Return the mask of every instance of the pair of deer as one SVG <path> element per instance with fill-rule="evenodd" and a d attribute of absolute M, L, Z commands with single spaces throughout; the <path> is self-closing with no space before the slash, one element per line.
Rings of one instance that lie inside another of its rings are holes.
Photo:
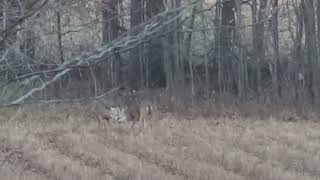
<path fill-rule="evenodd" d="M 144 128 L 145 126 L 145 122 L 146 120 L 151 118 L 152 114 L 153 108 L 152 104 L 148 103 L 140 103 L 134 102 L 132 103 L 128 103 L 123 107 L 115 107 L 97 106 L 95 109 L 96 115 L 98 120 L 99 126 L 103 123 L 107 122 L 108 123 L 113 122 L 118 123 L 131 122 L 133 126 L 134 125 L 138 122 L 142 122 Z"/>

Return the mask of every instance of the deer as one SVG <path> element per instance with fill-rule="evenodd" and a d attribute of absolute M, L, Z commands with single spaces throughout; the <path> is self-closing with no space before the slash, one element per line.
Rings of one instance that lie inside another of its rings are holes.
<path fill-rule="evenodd" d="M 101 127 L 102 125 L 105 129 L 106 124 L 115 123 L 121 123 L 126 121 L 126 119 L 125 110 L 121 108 L 117 107 L 116 107 L 97 106 L 93 108 L 93 114 L 95 118 L 98 122 L 98 126 Z"/>
<path fill-rule="evenodd" d="M 141 103 L 134 102 L 136 103 L 132 103 L 128 104 L 125 112 L 127 116 L 127 120 L 128 122 L 132 122 L 132 125 L 134 125 L 138 122 L 141 122 L 143 126 L 143 128 L 145 128 L 146 120 L 151 118 L 152 116 L 152 109 L 153 111 L 152 105 L 151 105 L 147 103 Z"/>
<path fill-rule="evenodd" d="M 94 110 L 96 118 L 97 119 L 98 119 L 99 126 L 103 123 L 105 127 L 105 122 L 109 123 L 111 122 L 120 123 L 129 122 L 127 123 L 132 123 L 132 127 L 138 122 L 142 122 L 143 127 L 144 129 L 146 120 L 151 118 L 153 113 L 152 114 L 154 107 L 153 109 L 152 103 L 145 101 L 140 101 L 137 96 L 135 92 L 136 91 L 132 91 L 127 94 L 124 95 L 122 100 L 122 104 L 121 106 L 119 102 L 119 106 L 109 106 L 103 103 L 100 105 L 95 106 Z"/>

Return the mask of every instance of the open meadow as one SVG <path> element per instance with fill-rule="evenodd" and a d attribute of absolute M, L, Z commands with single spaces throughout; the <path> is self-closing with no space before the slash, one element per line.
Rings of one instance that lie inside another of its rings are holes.
<path fill-rule="evenodd" d="M 191 121 L 168 114 L 164 114 L 160 120 L 148 121 L 143 129 L 139 123 L 132 127 L 125 123 L 109 125 L 98 127 L 97 121 L 87 108 L 79 106 L 46 108 L 41 106 L 28 106 L 30 107 L 2 109 L 0 113 L 0 180 L 7 180 L 59 180 L 103 180 L 107 179 L 122 180 L 165 180 L 183 180 L 187 179 L 198 180 L 314 180 L 320 179 L 320 123 L 312 121 L 303 121 L 289 122 L 279 121 L 271 118 L 267 120 L 247 119 L 233 119 L 223 118 L 217 119 L 197 117 Z"/>

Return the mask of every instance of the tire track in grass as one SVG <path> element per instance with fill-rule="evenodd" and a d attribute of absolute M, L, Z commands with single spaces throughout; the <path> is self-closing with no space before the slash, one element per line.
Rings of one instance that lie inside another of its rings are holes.
<path fill-rule="evenodd" d="M 285 144 L 289 147 L 303 153 L 307 153 L 314 154 L 318 152 L 320 148 L 320 137 L 316 134 L 320 134 L 317 130 L 320 126 L 316 123 L 308 122 L 303 121 L 302 123 L 298 122 L 285 122 L 273 120 L 269 121 L 248 121 L 250 122 L 245 121 L 241 124 L 236 124 L 232 126 L 235 126 L 242 127 L 242 131 L 255 131 L 255 137 L 260 139 L 264 141 L 268 141 L 276 142 L 279 144 Z M 300 140 L 304 144 L 296 144 Z M 317 140 L 311 140 L 315 138 Z"/>
<path fill-rule="evenodd" d="M 199 161 L 203 161 L 209 164 L 217 166 L 221 166 L 225 170 L 246 177 L 251 173 L 248 169 L 252 169 L 255 164 L 263 164 L 259 158 L 245 152 L 234 149 L 227 147 L 223 147 L 227 144 L 222 141 L 216 141 L 212 144 L 206 140 L 202 139 L 200 136 L 198 137 L 189 133 L 188 136 L 180 135 L 189 141 L 197 142 L 197 144 L 193 144 L 188 146 L 182 154 L 185 156 L 187 156 Z M 242 162 L 241 159 L 245 155 L 247 162 Z M 178 154 L 180 152 L 171 152 L 174 154 Z M 254 177 L 250 179 L 257 179 Z M 234 160 L 230 160 L 231 157 Z M 175 131 L 176 133 L 180 131 Z M 247 164 L 249 160 L 249 165 Z"/>
<path fill-rule="evenodd" d="M 199 142 L 209 142 L 210 146 L 215 146 L 218 140 L 221 144 L 226 146 L 226 149 L 236 151 L 247 154 L 249 156 L 257 158 L 261 163 L 256 164 L 260 166 L 265 166 L 272 170 L 278 170 L 279 168 L 283 170 L 283 174 L 288 173 L 286 174 L 293 173 L 298 177 L 299 177 L 299 173 L 294 169 L 286 168 L 279 160 L 275 161 L 267 161 L 267 155 L 263 155 L 260 151 L 261 149 L 259 143 L 257 146 L 256 144 L 251 142 L 249 144 L 248 141 L 245 145 L 241 145 L 243 144 L 243 140 L 240 136 L 235 139 L 232 137 L 226 135 L 220 134 L 215 130 L 211 128 L 213 127 L 208 127 L 208 129 L 204 132 L 205 131 L 194 132 L 192 133 L 200 137 Z M 307 179 L 305 178 L 313 179 L 314 176 L 311 171 L 310 173 L 306 173 L 301 176 L 300 175 L 300 179 Z M 263 149 L 267 148 L 267 146 L 262 146 L 264 147 Z M 271 176 L 270 179 L 274 179 Z M 266 144 L 267 142 L 263 143 Z M 222 131 L 224 130 L 219 130 Z"/>
<path fill-rule="evenodd" d="M 318 122 L 301 121 L 295 122 L 281 122 L 273 121 L 269 124 L 273 125 L 268 129 L 282 133 L 284 133 L 280 135 L 283 137 L 285 137 L 289 135 L 285 133 L 287 132 L 291 132 L 291 136 L 293 135 L 297 137 L 306 137 L 307 142 L 314 142 L 318 144 L 319 142 L 320 137 L 320 133 L 319 129 L 320 127 L 320 123 Z"/>
<path fill-rule="evenodd" d="M 320 176 L 320 170 L 319 166 L 320 160 L 320 156 L 315 156 L 298 151 L 295 149 L 290 149 L 287 145 L 274 142 L 272 142 L 265 146 L 258 144 L 252 143 L 249 148 L 248 145 L 243 145 L 239 144 L 238 147 L 247 152 L 254 153 L 262 159 L 266 161 L 271 161 L 286 171 L 295 172 L 302 175 L 306 175 L 310 177 L 319 178 Z"/>
<path fill-rule="evenodd" d="M 149 164 L 145 165 L 142 172 L 138 169 L 140 168 L 136 165 L 143 164 L 139 159 L 134 156 L 113 150 L 109 147 L 97 142 L 92 138 L 90 134 L 86 133 L 86 136 L 81 140 L 87 144 L 82 143 L 78 144 L 74 143 L 78 137 L 80 138 L 78 134 L 68 135 L 64 135 L 60 136 L 53 141 L 60 145 L 61 147 L 55 147 L 67 155 L 72 157 L 80 161 L 85 163 L 86 165 L 94 167 L 102 171 L 106 171 L 116 179 L 142 179 L 136 176 L 140 175 L 143 176 L 149 176 L 145 179 L 164 179 L 161 177 L 161 173 L 157 172 L 159 169 L 152 168 Z M 167 175 L 165 179 L 183 179 L 175 176 L 171 177 Z M 148 174 L 150 170 L 152 173 Z M 81 152 L 78 151 L 80 148 Z M 60 148 L 64 147 L 64 149 Z"/>
<path fill-rule="evenodd" d="M 266 162 L 260 154 L 255 153 L 245 150 L 233 145 L 238 143 L 231 138 L 226 138 L 228 134 L 217 133 L 210 128 L 206 125 L 206 123 L 204 127 L 196 127 L 196 131 L 192 131 L 192 126 L 187 128 L 187 133 L 182 130 L 187 127 L 180 126 L 180 129 L 172 129 L 172 132 L 178 136 L 184 137 L 183 141 L 187 143 L 190 142 L 197 142 L 200 144 L 193 144 L 189 146 L 185 152 L 179 154 L 183 154 L 185 153 L 196 160 L 200 161 L 204 161 L 210 164 L 217 165 L 221 165 L 225 170 L 245 176 L 249 176 L 253 179 L 259 178 L 259 173 L 264 173 L 261 170 L 267 169 L 278 172 L 278 178 L 281 179 L 288 178 L 290 175 L 295 177 L 299 179 L 299 177 L 303 179 L 307 178 L 312 179 L 312 175 L 305 174 L 300 176 L 296 171 L 286 169 L 280 162 L 276 163 L 268 161 Z M 214 148 L 218 146 L 224 147 L 223 153 L 213 153 L 209 150 Z M 223 156 L 224 158 L 228 160 L 219 164 L 219 156 Z M 198 152 L 204 153 L 207 148 L 207 156 L 201 156 Z M 265 176 L 271 179 L 275 179 L 266 172 Z M 164 143 L 163 137 L 159 138 L 160 143 Z M 228 125 L 229 129 L 233 129 L 233 126 Z M 279 167 L 283 171 L 281 172 L 279 171 Z M 248 160 L 251 164 L 248 165 Z M 255 171 L 260 172 L 255 174 Z M 180 153 L 178 152 L 172 154 L 176 154 Z M 180 140 L 174 140 L 178 142 Z M 247 170 L 251 168 L 251 171 Z M 244 156 L 248 159 L 243 158 Z M 235 135 L 239 136 L 238 134 Z"/>
<path fill-rule="evenodd" d="M 27 153 L 33 156 L 32 161 L 36 159 L 38 164 L 45 169 L 49 170 L 54 173 L 59 177 L 55 179 L 100 179 L 114 179 L 114 178 L 105 173 L 102 173 L 96 169 L 81 163 L 81 162 L 71 158 L 61 151 L 55 148 L 57 144 L 55 144 L 56 137 L 70 131 L 68 130 L 70 129 L 62 128 L 66 126 L 56 125 L 50 128 L 39 128 L 38 124 L 29 123 L 28 126 L 18 127 L 14 125 L 7 126 L 3 131 L 0 131 L 0 135 L 9 139 L 16 144 L 20 145 L 23 150 Z"/>
<path fill-rule="evenodd" d="M 11 163 L 17 166 L 22 165 L 24 171 L 30 170 L 34 173 L 43 175 L 47 178 L 57 180 L 63 179 L 63 175 L 70 177 L 76 177 L 72 179 L 79 179 L 81 176 L 77 173 L 71 170 L 68 165 L 73 165 L 68 162 L 68 158 L 61 156 L 56 152 L 52 150 L 42 146 L 42 144 L 39 144 L 33 136 L 33 134 L 25 134 L 25 132 L 19 133 L 21 132 L 19 128 L 11 128 L 7 130 L 10 131 L 10 134 L 7 134 L 3 137 L 7 137 L 1 143 L 2 145 L 7 144 L 7 147 L 4 147 L 5 151 L 9 149 L 17 149 L 12 153 L 14 156 L 16 161 L 9 161 L 12 162 L 18 162 L 16 163 Z"/>
<path fill-rule="evenodd" d="M 67 180 L 74 179 L 99 179 L 103 180 L 107 179 L 108 180 L 113 178 L 107 174 L 101 174 L 101 172 L 96 169 L 85 164 L 81 164 L 81 162 L 71 158 L 57 149 L 52 145 L 55 139 L 51 136 L 47 136 L 48 133 L 41 134 L 46 137 L 41 137 L 39 133 L 35 135 L 30 138 L 25 139 L 26 142 L 28 139 L 32 139 L 33 142 L 37 142 L 37 146 L 35 151 L 33 155 L 39 165 L 39 166 L 52 172 L 58 176 L 56 179 L 69 179 Z M 30 148 L 30 152 L 33 153 L 31 150 Z M 27 147 L 23 149 L 28 149 Z M 26 151 L 29 152 L 29 150 Z"/>
<path fill-rule="evenodd" d="M 128 169 L 132 169 L 135 174 L 138 171 L 137 166 L 139 163 L 143 171 L 139 174 L 146 179 L 164 179 L 162 176 L 165 176 L 165 180 L 166 179 L 185 179 L 174 174 L 168 174 L 162 169 L 158 167 L 153 164 L 143 161 L 137 157 L 129 153 L 122 151 L 120 151 L 109 144 L 103 142 L 101 137 L 97 137 L 96 135 L 87 133 L 91 138 L 89 139 L 95 139 L 95 143 L 105 148 L 109 149 L 109 152 L 116 152 L 115 156 L 111 158 L 116 158 L 120 161 L 122 162 L 123 166 L 127 168 Z M 98 148 L 101 149 L 103 148 Z"/>
<path fill-rule="evenodd" d="M 255 128 L 255 132 L 256 138 L 262 139 L 262 140 L 274 142 L 278 144 L 284 144 L 288 146 L 288 148 L 291 148 L 302 153 L 312 154 L 313 156 L 318 154 L 320 150 L 320 137 L 318 140 L 314 141 L 310 140 L 310 136 L 314 137 L 313 136 L 315 132 L 311 131 L 314 127 L 302 128 L 303 127 L 300 128 L 304 129 L 304 133 L 301 132 L 299 133 L 296 132 L 297 127 L 294 127 L 290 128 L 286 126 L 285 127 L 270 127 L 267 131 L 265 127 L 258 126 L 256 127 Z M 292 124 L 297 126 L 299 124 Z"/>
<path fill-rule="evenodd" d="M 187 174 L 178 170 L 176 166 L 173 162 L 167 162 L 169 163 L 163 162 L 161 162 L 160 158 L 166 159 L 165 158 L 164 156 L 160 157 L 162 155 L 158 155 L 159 157 L 156 157 L 152 159 L 149 159 L 148 154 L 145 154 L 145 152 L 139 151 L 133 151 L 121 146 L 122 145 L 117 143 L 125 143 L 125 142 L 119 139 L 117 140 L 109 138 L 108 138 L 100 133 L 99 135 L 104 137 L 104 140 L 100 139 L 99 142 L 105 144 L 106 146 L 109 145 L 121 152 L 125 153 L 130 154 L 136 157 L 142 161 L 155 165 L 161 169 L 163 169 L 167 174 L 178 175 L 182 177 L 184 179 L 190 179 Z"/>
<path fill-rule="evenodd" d="M 251 148 L 256 145 L 250 144 L 249 150 L 237 145 L 227 144 L 218 143 L 218 141 L 213 141 L 215 142 L 210 142 L 208 148 L 211 146 L 212 147 L 215 145 L 221 144 L 221 146 L 226 146 L 223 149 L 221 165 L 226 169 L 230 170 L 234 172 L 237 172 L 244 176 L 250 177 L 250 179 L 254 179 L 261 178 L 262 174 L 264 174 L 265 179 L 273 180 L 277 178 L 282 180 L 287 179 L 313 179 L 312 175 L 304 174 L 306 175 L 301 175 L 297 172 L 292 169 L 287 169 L 279 162 L 275 162 L 266 160 L 262 155 L 257 152 L 252 152 Z M 206 157 L 210 163 L 216 164 L 214 160 L 219 157 L 214 154 L 210 154 Z M 191 155 L 192 157 L 197 156 L 195 155 Z M 278 173 L 278 175 L 275 174 Z"/>
<path fill-rule="evenodd" d="M 110 144 L 106 143 L 103 138 L 97 135 L 98 134 L 93 134 L 88 132 L 86 134 L 89 139 L 95 139 L 95 142 L 91 145 L 95 144 L 95 146 L 100 146 L 100 148 L 95 148 L 96 150 L 99 149 L 108 149 L 108 152 L 113 155 L 112 159 L 117 159 L 117 160 L 122 162 L 123 167 L 128 169 L 132 169 L 131 171 L 135 172 L 135 174 L 138 170 L 137 169 L 137 165 L 140 164 L 143 170 L 140 174 L 143 178 L 144 179 L 173 179 L 171 180 L 186 179 L 175 174 L 167 174 L 164 170 L 164 169 L 158 167 L 151 163 L 142 160 L 136 156 L 132 154 L 128 153 L 124 151 L 121 151 Z M 165 175 L 165 178 L 161 177 Z M 102 153 L 97 153 L 100 154 Z"/>
<path fill-rule="evenodd" d="M 81 165 L 96 169 L 99 171 L 100 175 L 109 177 L 107 178 L 110 179 L 116 179 L 116 173 L 108 166 L 112 164 L 108 162 L 103 162 L 97 158 L 93 156 L 91 156 L 85 153 L 86 152 L 77 151 L 72 141 L 68 142 L 66 138 L 65 141 L 60 140 L 63 136 L 63 134 L 56 134 L 53 132 L 42 132 L 44 133 L 39 133 L 37 134 L 38 140 L 42 142 L 47 144 L 48 147 L 57 151 L 61 154 L 71 159 L 76 162 L 79 162 Z M 118 163 L 113 161 L 112 161 L 113 166 L 114 165 Z"/>
<path fill-rule="evenodd" d="M 246 152 L 240 149 L 234 149 L 234 147 L 230 146 L 229 143 L 223 140 L 219 140 L 221 135 L 216 137 L 212 136 L 208 133 L 203 131 L 204 128 L 198 128 L 197 130 L 202 129 L 201 134 L 204 133 L 207 139 L 202 138 L 198 133 L 194 132 L 189 128 L 187 128 L 187 131 L 183 131 L 184 126 L 180 126 L 180 128 L 172 129 L 172 135 L 169 135 L 170 140 L 177 142 L 172 144 L 180 144 L 181 146 L 185 145 L 182 143 L 185 143 L 186 147 L 184 152 L 180 152 L 176 148 L 171 154 L 181 155 L 183 157 L 189 157 L 197 161 L 203 161 L 209 164 L 217 166 L 221 166 L 225 170 L 243 176 L 252 176 L 255 174 L 247 169 L 254 169 L 256 165 L 264 167 L 272 168 L 272 165 L 264 162 L 261 158 L 254 154 Z M 157 140 L 162 144 L 167 144 L 166 139 L 161 138 Z M 243 156 L 247 157 L 246 162 L 242 162 Z M 255 180 L 258 176 L 250 178 Z M 230 159 L 227 161 L 223 159 Z M 215 142 L 209 142 L 213 140 Z M 191 142 L 196 144 L 190 144 Z M 218 152 L 214 152 L 215 149 Z M 250 164 L 248 165 L 248 160 Z"/>
<path fill-rule="evenodd" d="M 164 169 L 167 173 L 176 174 L 180 175 L 186 179 L 211 179 L 215 177 L 214 179 L 235 179 L 240 180 L 245 178 L 237 174 L 225 170 L 220 167 L 214 166 L 185 157 L 182 159 L 178 159 L 178 156 L 171 155 L 166 153 L 165 150 L 161 150 L 161 148 L 155 146 L 147 148 L 146 145 L 141 144 L 138 142 L 130 142 L 125 138 L 129 139 L 131 137 L 124 137 L 127 135 L 122 135 L 122 138 L 116 138 L 104 133 L 99 133 L 98 136 L 103 138 L 102 143 L 107 143 L 120 151 L 130 154 L 134 155 L 143 161 L 145 161 L 156 165 Z"/>
<path fill-rule="evenodd" d="M 37 162 L 32 159 L 27 157 L 28 155 L 25 154 L 22 149 L 16 148 L 12 145 L 10 144 L 14 144 L 13 142 L 9 142 L 5 139 L 1 139 L 0 148 L 1 154 L 4 155 L 4 159 L 2 161 L 1 166 L 5 164 L 6 163 L 8 163 L 16 167 L 18 166 L 22 166 L 23 171 L 29 171 L 33 173 L 37 174 L 49 180 L 59 180 L 59 176 L 52 171 L 42 166 Z"/>
<path fill-rule="evenodd" d="M 286 143 L 287 141 L 281 139 L 281 137 L 275 137 L 280 134 L 271 130 L 269 132 L 264 125 L 264 128 L 258 126 L 250 131 L 247 135 L 237 140 L 236 143 L 232 143 L 239 148 L 247 152 L 255 154 L 265 161 L 267 160 L 273 160 L 273 163 L 278 165 L 282 168 L 287 171 L 296 172 L 303 175 L 307 175 L 311 178 L 320 178 L 320 170 L 319 166 L 320 160 L 320 154 L 316 155 L 309 151 L 305 151 L 297 148 L 292 141 L 290 144 Z M 291 133 L 288 129 L 286 137 Z M 267 158 L 272 157 L 272 159 Z M 271 128 L 273 129 L 273 125 Z"/>
<path fill-rule="evenodd" d="M 247 158 L 254 162 L 252 166 L 258 165 L 257 164 L 265 166 L 272 166 L 269 164 L 264 163 L 261 159 L 255 155 L 251 153 L 245 152 L 241 150 L 233 149 L 229 147 L 225 147 L 224 149 L 228 149 L 230 153 L 221 153 L 221 150 L 212 155 L 213 149 L 218 146 L 221 147 L 227 144 L 225 141 L 220 140 L 218 144 L 216 141 L 212 144 L 207 142 L 209 140 L 205 140 L 200 137 L 195 139 L 194 133 L 190 133 L 190 129 L 188 129 L 188 132 L 181 132 L 180 129 L 171 129 L 174 135 L 171 135 L 175 138 L 170 137 L 170 141 L 175 141 L 175 143 L 170 142 L 165 139 L 157 139 L 157 141 L 165 146 L 169 143 L 174 144 L 178 144 L 182 142 L 186 142 L 187 144 L 191 142 L 196 142 L 200 144 L 189 145 L 188 148 L 185 148 L 186 150 L 182 152 L 175 148 L 170 148 L 175 151 L 171 151 L 165 152 L 173 155 L 171 156 L 176 156 L 182 158 L 182 159 L 187 158 L 193 159 L 195 161 L 205 162 L 206 163 L 215 166 L 221 166 L 225 171 L 242 176 L 247 176 L 251 173 L 247 172 L 242 172 L 241 170 L 246 169 L 247 165 L 242 168 L 232 166 L 234 162 L 239 165 L 246 165 L 246 164 L 237 159 L 240 155 L 250 156 Z M 221 164 L 221 158 L 228 158 L 223 156 L 227 156 L 231 157 L 236 158 L 235 160 L 228 163 L 222 162 Z M 180 137 L 184 137 L 184 139 L 177 140 L 175 137 Z M 218 139 L 221 137 L 215 138 L 209 138 L 210 139 Z M 201 155 L 206 152 L 206 156 Z M 251 178 L 256 180 L 256 177 Z M 205 150 L 203 148 L 205 144 Z M 182 145 L 184 144 L 179 144 Z"/>

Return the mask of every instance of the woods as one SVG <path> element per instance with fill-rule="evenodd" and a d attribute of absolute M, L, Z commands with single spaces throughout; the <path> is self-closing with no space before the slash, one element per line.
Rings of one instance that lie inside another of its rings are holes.
<path fill-rule="evenodd" d="M 316 107 L 319 103 L 319 87 L 320 17 L 319 1 L 291 0 L 203 0 L 199 1 L 183 0 L 126 0 L 58 1 L 4 0 L 1 4 L 1 50 L 0 70 L 1 106 L 41 101 L 97 98 L 115 88 L 136 90 L 151 89 L 164 89 L 178 102 L 193 103 L 202 99 L 218 98 L 223 101 L 225 97 L 246 102 L 250 101 L 295 104 L 307 104 Z"/>
<path fill-rule="evenodd" d="M 20 179 L 111 180 L 164 180 L 201 180 L 223 179 L 228 180 L 309 180 L 320 179 L 320 77 L 320 1 L 316 0 L 0 0 L 0 180 Z"/>

